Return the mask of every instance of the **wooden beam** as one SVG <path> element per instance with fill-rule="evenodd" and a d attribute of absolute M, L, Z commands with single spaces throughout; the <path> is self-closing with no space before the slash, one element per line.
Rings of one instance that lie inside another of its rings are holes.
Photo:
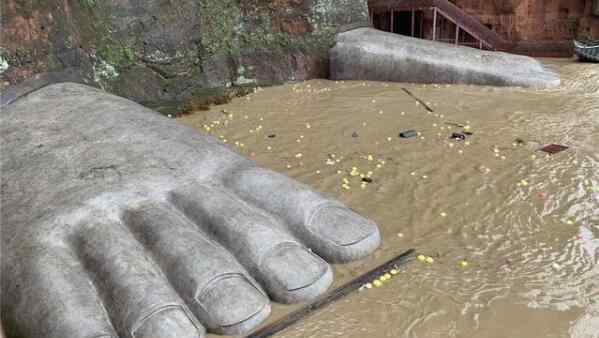
<path fill-rule="evenodd" d="M 433 35 L 432 40 L 434 41 L 436 40 L 437 22 L 437 9 L 435 6 L 433 9 Z"/>
<path fill-rule="evenodd" d="M 415 11 L 413 8 L 411 11 L 411 36 L 414 37 L 415 35 Z"/>

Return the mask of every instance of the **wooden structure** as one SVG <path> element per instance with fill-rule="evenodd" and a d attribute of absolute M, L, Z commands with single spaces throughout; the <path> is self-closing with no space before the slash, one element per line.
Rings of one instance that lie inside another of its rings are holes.
<path fill-rule="evenodd" d="M 505 40 L 495 32 L 484 25 L 477 19 L 469 15 L 452 3 L 446 0 L 373 0 L 369 1 L 371 23 L 375 28 L 401 34 L 422 38 L 428 38 L 434 41 L 450 42 L 459 45 L 465 45 L 482 49 L 508 51 L 513 48 L 513 44 Z M 432 16 L 432 32 L 424 32 L 424 21 Z M 406 29 L 406 21 L 409 21 L 409 29 Z M 447 26 L 452 28 L 453 32 L 448 32 Z M 402 24 L 402 29 L 399 29 L 398 24 Z"/>

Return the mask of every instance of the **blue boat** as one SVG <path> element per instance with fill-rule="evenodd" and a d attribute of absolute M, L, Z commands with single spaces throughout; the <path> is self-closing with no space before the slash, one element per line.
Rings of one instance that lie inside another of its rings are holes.
<path fill-rule="evenodd" d="M 576 55 L 578 56 L 579 60 L 584 61 L 599 62 L 599 41 L 582 41 L 574 40 L 574 50 Z"/>

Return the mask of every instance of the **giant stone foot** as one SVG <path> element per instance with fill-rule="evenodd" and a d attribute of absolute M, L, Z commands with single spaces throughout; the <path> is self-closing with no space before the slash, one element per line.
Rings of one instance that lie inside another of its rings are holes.
<path fill-rule="evenodd" d="M 330 77 L 335 80 L 365 80 L 428 83 L 451 83 L 502 86 L 518 86 L 538 88 L 555 87 L 560 85 L 560 77 L 545 67 L 538 61 L 530 57 L 500 52 L 485 51 L 473 48 L 409 37 L 370 28 L 358 28 L 340 33 L 336 37 L 336 44 L 330 51 Z"/>
<path fill-rule="evenodd" d="M 213 139 L 132 102 L 84 85 L 65 83 L 47 86 L 27 95 L 4 107 L 1 114 L 2 160 L 2 319 L 8 337 L 37 338 L 183 338 L 202 337 L 206 331 L 225 334 L 239 334 L 255 327 L 270 314 L 270 299 L 285 303 L 307 301 L 325 292 L 334 278 L 329 263 L 350 261 L 366 256 L 378 247 L 380 240 L 377 226 L 336 201 L 326 198 L 286 176 L 260 168 Z"/>

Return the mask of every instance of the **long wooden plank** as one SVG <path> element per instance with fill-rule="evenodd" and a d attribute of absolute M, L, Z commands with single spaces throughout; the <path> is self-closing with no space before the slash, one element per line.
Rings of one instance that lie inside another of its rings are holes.
<path fill-rule="evenodd" d="M 415 252 L 415 249 L 410 249 L 368 272 L 356 278 L 342 286 L 320 297 L 315 301 L 290 314 L 287 316 L 250 334 L 245 338 L 261 338 L 270 337 L 305 318 L 314 312 L 342 298 L 352 292 L 357 290 L 363 285 L 369 282 L 392 269 L 396 268 L 412 260 Z"/>

